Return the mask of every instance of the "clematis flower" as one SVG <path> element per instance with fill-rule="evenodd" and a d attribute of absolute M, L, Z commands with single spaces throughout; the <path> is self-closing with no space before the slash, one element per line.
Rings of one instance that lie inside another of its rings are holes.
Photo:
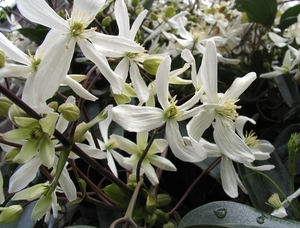
<path fill-rule="evenodd" d="M 7 57 L 20 64 L 10 63 L 6 63 L 4 67 L 0 68 L 0 79 L 6 77 L 20 77 L 26 79 L 26 82 L 23 90 L 22 99 L 25 102 L 31 107 L 39 112 L 44 113 L 52 112 L 53 110 L 49 107 L 46 106 L 45 101 L 38 101 L 36 94 L 44 92 L 38 87 L 34 87 L 34 82 L 36 78 L 36 74 L 40 64 L 47 49 L 46 43 L 43 43 L 36 51 L 35 55 L 27 55 L 15 46 L 0 32 L 0 49 L 4 51 Z M 70 76 L 66 75 L 65 79 L 61 82 L 69 86 L 80 96 L 88 100 L 95 101 L 97 98 L 84 89 L 81 84 L 80 84 Z"/>
<path fill-rule="evenodd" d="M 113 120 L 126 130 L 136 132 L 147 132 L 166 124 L 166 137 L 170 147 L 175 156 L 181 160 L 191 162 L 201 161 L 206 158 L 205 152 L 202 148 L 195 150 L 190 146 L 185 144 L 181 135 L 178 122 L 189 118 L 199 112 L 197 108 L 191 109 L 200 99 L 203 90 L 198 91 L 192 98 L 185 103 L 179 106 L 176 105 L 176 96 L 169 101 L 168 96 L 169 98 L 169 75 L 171 64 L 171 58 L 167 55 L 158 68 L 156 75 L 156 92 L 158 100 L 162 108 L 145 106 L 123 105 L 119 105 L 113 108 L 112 107 Z"/>
<path fill-rule="evenodd" d="M 187 125 L 187 130 L 192 144 L 195 150 L 198 150 L 198 147 L 202 148 L 200 141 L 203 133 L 213 122 L 214 126 L 214 130 L 213 133 L 214 139 L 219 148 L 222 148 L 222 153 L 227 157 L 241 163 L 254 161 L 255 157 L 249 147 L 245 143 L 234 131 L 234 122 L 238 114 L 236 109 L 241 108 L 235 104 L 238 100 L 238 98 L 241 94 L 256 78 L 256 74 L 252 72 L 244 76 L 245 77 L 235 79 L 233 83 L 227 91 L 223 94 L 217 93 L 217 54 L 215 45 L 213 40 L 208 40 L 201 65 L 201 77 L 205 94 L 202 98 L 203 105 L 200 106 L 198 114 L 193 117 Z"/>
<path fill-rule="evenodd" d="M 47 35 L 44 41 L 47 43 L 48 52 L 44 57 L 45 61 L 41 61 L 34 84 L 35 87 L 39 88 L 37 95 L 42 102 L 52 96 L 57 90 L 61 82 L 65 79 L 74 51 L 76 42 L 86 57 L 96 64 L 111 85 L 114 93 L 120 93 L 125 85 L 119 76 L 111 70 L 105 56 L 100 53 L 95 51 L 95 44 L 114 50 L 135 51 L 141 48 L 132 41 L 122 37 L 106 35 L 96 32 L 94 28 L 88 29 L 87 28 L 105 3 L 105 0 L 96 1 L 74 0 L 71 16 L 68 15 L 66 20 L 61 17 L 43 0 L 32 1 L 28 0 L 17 0 L 18 8 L 24 17 L 36 23 L 41 24 L 47 27 L 52 28 Z"/>
<path fill-rule="evenodd" d="M 299 189 L 292 194 L 293 195 L 288 196 L 285 200 L 281 202 L 279 197 L 277 193 L 272 194 L 272 195 L 268 200 L 267 204 L 271 206 L 275 209 L 271 214 L 272 215 L 279 218 L 283 218 L 287 216 L 287 214 L 285 208 L 289 206 L 291 201 L 296 198 L 300 195 L 300 187 Z"/>
<path fill-rule="evenodd" d="M 176 171 L 176 167 L 167 159 L 156 154 L 161 152 L 168 146 L 168 142 L 163 139 L 155 139 L 151 145 L 145 157 L 142 162 L 141 167 L 149 180 L 153 185 L 158 185 L 159 181 L 156 174 L 154 168 L 150 165 L 152 164 L 164 170 L 171 171 Z M 147 146 L 148 142 L 148 132 L 141 132 L 137 134 L 137 140 L 136 144 L 125 138 L 121 136 L 115 134 L 111 135 L 111 139 L 115 142 L 118 148 L 132 155 L 128 158 L 124 158 L 124 162 L 132 167 L 133 167 L 133 173 L 136 174 L 137 164 Z"/>

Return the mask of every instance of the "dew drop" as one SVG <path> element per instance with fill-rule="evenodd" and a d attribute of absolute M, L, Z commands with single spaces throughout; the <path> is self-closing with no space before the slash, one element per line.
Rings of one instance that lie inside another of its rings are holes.
<path fill-rule="evenodd" d="M 215 215 L 219 218 L 224 218 L 226 216 L 227 212 L 228 211 L 224 208 L 218 208 L 220 209 L 216 209 L 214 212 Z"/>
<path fill-rule="evenodd" d="M 265 216 L 263 215 L 260 216 L 256 218 L 257 223 L 262 224 L 264 223 Z"/>

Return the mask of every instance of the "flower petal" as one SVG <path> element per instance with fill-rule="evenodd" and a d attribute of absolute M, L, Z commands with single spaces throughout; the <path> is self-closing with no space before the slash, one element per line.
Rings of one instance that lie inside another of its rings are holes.
<path fill-rule="evenodd" d="M 114 10 L 115 8 L 115 16 L 119 31 L 119 36 L 125 37 L 130 39 L 130 33 L 129 22 L 129 18 L 127 8 L 125 2 L 122 0 L 116 0 Z"/>
<path fill-rule="evenodd" d="M 144 168 L 144 172 L 147 177 L 151 183 L 152 185 L 156 185 L 160 183 L 159 182 L 158 178 L 154 169 L 151 165 L 148 160 L 143 160 L 142 165 L 143 170 Z"/>
<path fill-rule="evenodd" d="M 174 155 L 179 159 L 183 161 L 190 162 L 197 162 L 202 161 L 206 158 L 206 154 L 204 150 L 197 150 L 196 152 L 192 146 L 184 144 L 183 138 L 179 130 L 179 126 L 177 122 L 174 120 L 169 120 L 171 121 L 167 121 L 166 128 L 166 137 L 169 143 L 169 145 Z"/>
<path fill-rule="evenodd" d="M 236 180 L 237 175 L 232 163 L 232 161 L 226 157 L 223 156 L 221 160 L 220 171 L 221 178 L 222 182 L 222 186 L 226 194 L 231 197 L 234 198 L 238 197 L 238 187 L 237 178 Z"/>
<path fill-rule="evenodd" d="M 3 68 L 0 68 L 0 79 L 6 77 L 19 77 L 28 78 L 28 77 L 31 73 L 32 70 L 30 66 L 23 65 L 11 64 L 7 63 Z"/>
<path fill-rule="evenodd" d="M 140 27 L 142 23 L 148 12 L 148 10 L 143 10 L 136 18 L 132 25 L 130 33 L 130 37 L 128 37 L 132 40 L 134 40 L 138 30 Z"/>
<path fill-rule="evenodd" d="M 118 176 L 118 172 L 113 158 L 111 153 L 108 151 L 107 154 L 107 159 L 108 165 L 112 172 L 117 178 Z"/>
<path fill-rule="evenodd" d="M 50 28 L 54 28 L 65 32 L 68 32 L 68 25 L 66 21 L 61 17 L 43 0 L 37 0 L 33 1 L 29 0 L 23 0 L 21 1 L 17 1 L 17 5 L 19 10 L 23 16 L 35 23 L 44 25 L 45 26 Z"/>
<path fill-rule="evenodd" d="M 39 151 L 40 157 L 41 160 L 43 165 L 44 165 L 50 169 L 53 166 L 55 157 L 55 152 L 54 145 L 51 139 L 46 135 L 44 135 L 42 139 L 41 139 Z"/>
<path fill-rule="evenodd" d="M 92 157 L 96 159 L 105 159 L 106 157 L 106 153 L 101 150 L 94 147 L 90 146 L 86 144 L 80 143 L 76 143 L 77 146 L 81 149 L 87 154 L 91 157 Z"/>
<path fill-rule="evenodd" d="M 150 156 L 146 158 L 150 161 L 150 163 L 159 168 L 167 171 L 175 171 L 177 170 L 175 166 L 172 162 L 165 158 L 157 155 L 153 155 L 155 156 Z"/>
<path fill-rule="evenodd" d="M 29 129 L 25 128 L 26 129 L 22 128 L 18 128 L 20 129 L 14 129 L 5 133 L 2 135 L 3 139 L 9 141 L 13 142 L 17 142 L 22 140 L 28 138 L 30 133 L 33 130 Z"/>
<path fill-rule="evenodd" d="M 149 90 L 145 82 L 140 73 L 140 71 L 136 63 L 132 62 L 131 64 L 130 71 L 130 76 L 134 90 L 136 91 L 138 97 L 141 104 L 145 103 L 149 98 Z"/>
<path fill-rule="evenodd" d="M 123 137 L 118 135 L 113 134 L 113 135 L 110 136 L 110 139 L 114 141 L 120 149 L 132 155 L 133 154 L 138 154 L 140 152 L 138 146 L 134 143 L 126 138 Z"/>
<path fill-rule="evenodd" d="M 283 218 L 287 216 L 287 215 L 286 211 L 284 207 L 280 207 L 279 209 L 275 209 L 271 214 L 271 215 L 279 218 Z"/>
<path fill-rule="evenodd" d="M 98 14 L 105 3 L 105 0 L 92 0 L 86 1 L 78 0 L 74 0 L 73 8 L 71 17 L 72 16 L 73 17 L 75 12 L 80 12 L 79 16 L 80 15 L 84 15 L 86 20 L 84 23 L 89 22 L 94 19 L 94 17 Z"/>
<path fill-rule="evenodd" d="M 40 141 L 38 140 L 28 139 L 24 144 L 22 147 L 20 151 L 13 160 L 13 162 L 21 164 L 24 164 L 30 161 L 36 153 L 39 147 L 40 143 Z"/>
<path fill-rule="evenodd" d="M 245 116 L 238 116 L 235 121 L 235 128 L 238 135 L 244 140 L 245 140 L 245 137 L 243 132 L 244 126 L 247 121 L 251 122 L 252 124 L 256 124 L 255 120 L 252 119 Z"/>
<path fill-rule="evenodd" d="M 169 104 L 170 104 L 168 99 L 169 95 L 169 81 L 168 83 L 170 69 L 171 65 L 171 60 L 170 56 L 167 56 L 161 63 L 159 66 L 157 70 L 156 77 L 156 88 L 157 98 L 160 104 L 165 111 L 169 106 Z"/>
<path fill-rule="evenodd" d="M 113 120 L 126 130 L 136 132 L 144 132 L 152 130 L 163 125 L 165 122 L 163 115 L 163 111 L 161 109 L 154 107 L 147 107 L 143 106 L 143 107 L 131 105 L 119 105 L 113 108 L 112 107 Z"/>

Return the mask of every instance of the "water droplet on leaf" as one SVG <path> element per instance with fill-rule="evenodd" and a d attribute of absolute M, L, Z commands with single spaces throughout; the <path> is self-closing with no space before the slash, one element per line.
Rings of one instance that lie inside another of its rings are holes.
<path fill-rule="evenodd" d="M 256 218 L 257 223 L 262 224 L 264 223 L 265 216 L 263 215 L 260 216 Z"/>
<path fill-rule="evenodd" d="M 227 212 L 228 211 L 224 208 L 218 208 L 220 209 L 216 209 L 214 212 L 215 215 L 219 218 L 224 218 L 226 216 Z"/>

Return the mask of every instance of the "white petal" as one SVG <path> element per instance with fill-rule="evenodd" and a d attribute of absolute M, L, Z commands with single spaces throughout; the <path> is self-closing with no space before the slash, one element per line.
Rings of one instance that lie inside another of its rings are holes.
<path fill-rule="evenodd" d="M 130 63 L 128 59 L 129 58 L 123 58 L 118 64 L 115 69 L 115 73 L 119 75 L 124 80 L 122 81 L 126 81 L 128 74 L 129 67 Z"/>
<path fill-rule="evenodd" d="M 153 155 L 155 156 L 151 156 L 147 157 L 151 164 L 152 164 L 157 167 L 167 171 L 175 171 L 177 170 L 175 166 L 172 162 L 165 158 L 157 155 Z"/>
<path fill-rule="evenodd" d="M 273 71 L 271 72 L 260 74 L 260 76 L 258 77 L 263 78 L 272 78 L 276 77 L 280 75 L 282 75 L 282 73 L 278 71 Z"/>
<path fill-rule="evenodd" d="M 203 138 L 200 139 L 200 144 L 202 144 L 204 148 L 207 153 L 207 156 L 210 157 L 218 157 L 222 156 L 222 152 L 221 154 L 220 150 L 216 144 L 208 142 L 208 141 Z"/>
<path fill-rule="evenodd" d="M 226 157 L 223 156 L 221 160 L 220 173 L 221 174 L 222 186 L 226 194 L 231 197 L 234 198 L 238 197 L 238 185 L 236 177 L 237 175 L 232 163 L 232 161 Z"/>
<path fill-rule="evenodd" d="M 96 159 L 105 159 L 106 157 L 106 153 L 101 150 L 94 147 L 90 146 L 86 144 L 80 143 L 76 143 L 77 146 L 81 149 L 87 154 L 91 157 L 92 157 Z"/>
<path fill-rule="evenodd" d="M 75 12 L 80 12 L 80 14 L 84 14 L 86 18 L 85 24 L 87 22 L 91 22 L 97 14 L 97 12 L 98 14 L 105 3 L 105 0 L 92 0 L 86 1 L 78 0 L 74 0 L 73 8 L 72 12 L 72 16 L 73 18 Z"/>
<path fill-rule="evenodd" d="M 130 72 L 130 76 L 134 90 L 135 90 L 139 99 L 140 103 L 145 103 L 149 98 L 149 90 L 144 80 L 141 75 L 137 65 L 137 64 L 133 62 L 131 63 Z"/>
<path fill-rule="evenodd" d="M 258 149 L 263 152 L 268 153 L 272 153 L 275 149 L 274 147 L 269 141 L 265 140 L 257 140 L 258 145 Z"/>
<path fill-rule="evenodd" d="M 122 0 L 116 0 L 115 5 L 115 16 L 119 31 L 119 36 L 122 36 L 130 39 L 130 33 L 129 22 L 129 18 L 127 8 L 125 2 Z"/>
<path fill-rule="evenodd" d="M 164 120 L 163 112 L 161 109 L 153 107 L 147 107 L 143 106 L 143 107 L 131 105 L 117 105 L 119 106 L 113 108 L 112 111 L 113 116 L 113 120 L 126 130 L 136 132 L 144 132 L 149 131 L 161 126 L 165 123 L 165 118 Z"/>
<path fill-rule="evenodd" d="M 245 77 L 236 78 L 230 87 L 226 92 L 224 96 L 224 98 L 229 97 L 232 99 L 238 99 L 241 94 L 245 91 L 256 78 L 256 73 L 252 72 L 251 72 L 244 76 Z"/>
<path fill-rule="evenodd" d="M 142 167 L 144 170 L 145 174 L 151 183 L 152 185 L 156 185 L 160 182 L 159 181 L 157 177 L 156 173 L 154 169 L 151 165 L 148 160 L 144 160 L 142 163 Z"/>
<path fill-rule="evenodd" d="M 9 182 L 9 192 L 11 193 L 19 191 L 24 188 L 34 179 L 35 179 L 37 172 L 41 164 L 42 164 L 40 160 L 39 156 L 35 156 L 34 158 L 27 163 L 20 167 L 13 175 L 10 179 Z"/>
<path fill-rule="evenodd" d="M 300 194 L 300 188 L 291 195 L 287 197 L 287 199 L 282 202 L 282 206 L 285 207 L 287 207 L 289 205 L 288 200 L 290 202 L 294 199 L 298 197 Z"/>
<path fill-rule="evenodd" d="M 69 69 L 75 46 L 75 39 L 70 39 L 66 36 L 61 35 L 57 33 L 56 39 L 52 41 L 52 46 L 47 47 L 53 50 L 53 52 L 48 52 L 44 55 L 42 60 L 38 68 L 35 79 L 35 88 L 37 88 L 37 95 L 42 102 L 47 100 L 47 99 L 51 98 L 58 89 L 60 85 L 65 78 Z"/>
<path fill-rule="evenodd" d="M 62 82 L 63 83 L 67 84 L 76 94 L 85 99 L 88 100 L 94 101 L 98 99 L 98 98 L 93 95 L 89 92 L 79 83 L 78 82 L 67 75 Z"/>
<path fill-rule="evenodd" d="M 275 209 L 271 214 L 271 215 L 279 218 L 283 218 L 287 216 L 287 215 L 286 211 L 284 207 L 280 207 L 279 209 Z"/>
<path fill-rule="evenodd" d="M 113 106 L 112 105 L 108 105 L 105 109 L 108 113 L 108 115 L 106 119 L 100 122 L 99 123 L 99 127 L 101 134 L 102 137 L 105 143 L 108 141 L 108 132 L 109 126 L 112 120 L 112 114 L 111 110 Z"/>
<path fill-rule="evenodd" d="M 149 155 L 154 155 L 152 154 L 160 153 L 164 151 L 168 145 L 168 141 L 164 139 L 155 139 L 149 149 L 148 154 Z M 146 144 L 145 145 L 146 147 Z"/>
<path fill-rule="evenodd" d="M 4 64 L 6 65 L 2 68 L 0 68 L 0 78 L 9 77 L 19 77 L 28 78 L 28 77 L 31 73 L 32 70 L 30 66 L 21 65 L 13 64 Z"/>
<path fill-rule="evenodd" d="M 254 170 L 263 171 L 267 171 L 272 169 L 276 167 L 273 165 L 268 165 L 254 166 L 250 163 L 246 164 L 248 163 L 244 163 L 244 165 L 250 169 Z"/>
<path fill-rule="evenodd" d="M 252 124 L 256 124 L 255 120 L 252 119 L 245 116 L 238 116 L 236 119 L 235 124 L 235 128 L 238 135 L 244 140 L 245 138 L 243 131 L 245 123 L 248 121 L 252 123 Z"/>
<path fill-rule="evenodd" d="M 125 158 L 119 153 L 114 150 L 109 150 L 109 151 L 112 155 L 115 160 L 124 168 L 125 168 L 125 169 L 130 171 L 132 168 L 132 166 L 125 164 L 124 161 Z"/>
<path fill-rule="evenodd" d="M 143 10 L 137 17 L 133 23 L 131 29 L 130 33 L 130 37 L 128 37 L 132 40 L 134 40 L 135 37 L 137 32 L 141 25 L 148 12 L 148 10 Z"/>
<path fill-rule="evenodd" d="M 114 141 L 121 150 L 125 151 L 130 154 L 138 154 L 140 152 L 138 146 L 134 143 L 128 139 L 118 135 L 113 134 L 113 135 L 110 136 L 110 139 Z"/>
<path fill-rule="evenodd" d="M 87 40 L 83 39 L 78 39 L 78 43 L 82 51 L 86 57 L 96 64 L 99 69 L 101 72 L 109 82 L 112 87 L 114 93 L 119 94 L 120 94 L 124 87 L 124 83 L 121 77 L 119 76 L 114 72 L 113 72 L 108 63 L 106 58 L 101 54 L 100 53 L 95 51 L 95 47 Z"/>
<path fill-rule="evenodd" d="M 148 142 L 149 134 L 148 132 L 140 132 L 136 134 L 136 141 L 138 149 L 143 150 L 144 150 Z M 152 144 L 153 146 L 154 141 Z M 149 154 L 149 151 L 148 152 Z"/>
<path fill-rule="evenodd" d="M 252 162 L 256 159 L 255 158 L 251 150 L 239 136 L 234 132 L 230 126 L 226 126 L 227 123 L 222 122 L 219 118 L 216 118 L 215 128 L 213 133 L 215 141 L 222 153 L 232 160 L 238 162 L 242 163 L 247 162 Z"/>
<path fill-rule="evenodd" d="M 3 189 L 3 178 L 1 170 L 0 172 L 0 204 L 3 204 L 5 200 L 5 197 Z"/>
<path fill-rule="evenodd" d="M 177 122 L 174 120 L 169 120 L 171 121 L 167 121 L 166 128 L 166 136 L 169 143 L 169 145 L 174 155 L 179 159 L 183 161 L 190 162 L 197 162 L 202 161 L 206 158 L 206 154 L 204 150 L 201 150 L 195 151 L 194 148 L 189 145 L 186 145 L 183 140 L 182 136 L 179 130 L 179 126 Z"/>
<path fill-rule="evenodd" d="M 36 1 L 28 0 L 18 0 L 17 3 L 18 8 L 22 15 L 33 22 L 44 25 L 45 26 L 51 28 L 53 28 L 67 32 L 68 25 L 66 21 L 61 17 L 43 0 L 34 0 Z"/>
<path fill-rule="evenodd" d="M 31 66 L 31 62 L 29 58 L 24 52 L 19 49 L 14 45 L 1 33 L 0 34 L 0 49 L 4 52 L 7 57 L 17 62 L 22 63 L 28 66 Z"/>
<path fill-rule="evenodd" d="M 118 172 L 113 158 L 110 152 L 108 150 L 107 155 L 107 159 L 108 165 L 112 172 L 117 178 L 118 176 Z"/>
<path fill-rule="evenodd" d="M 161 63 L 158 68 L 157 70 L 156 77 L 156 88 L 157 98 L 159 102 L 164 110 L 168 108 L 169 104 L 168 98 L 169 94 L 169 82 L 168 84 L 169 75 L 171 64 L 171 60 L 170 56 L 167 56 Z"/>
<path fill-rule="evenodd" d="M 203 86 L 205 92 L 212 103 L 218 103 L 219 97 L 218 99 L 217 90 L 217 53 L 215 44 L 213 40 L 209 40 L 206 45 L 205 50 L 202 61 L 201 67 L 200 67 Z"/>

